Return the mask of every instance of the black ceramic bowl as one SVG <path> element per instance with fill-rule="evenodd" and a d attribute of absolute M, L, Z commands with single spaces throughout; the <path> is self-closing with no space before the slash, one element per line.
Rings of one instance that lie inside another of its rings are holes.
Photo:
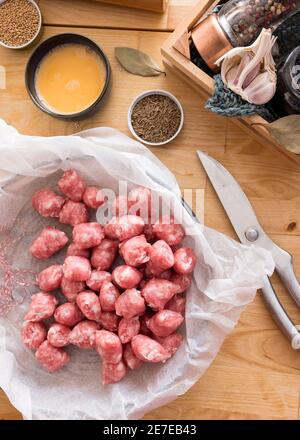
<path fill-rule="evenodd" d="M 111 71 L 110 64 L 107 57 L 100 47 L 91 40 L 81 35 L 77 34 L 66 33 L 64 34 L 60 34 L 49 38 L 39 45 L 32 54 L 27 64 L 25 74 L 25 82 L 28 93 L 30 97 L 37 107 L 46 113 L 54 117 L 66 120 L 78 120 L 90 116 L 98 110 L 103 104 L 109 88 L 111 77 Z M 56 47 L 67 43 L 75 43 L 84 45 L 95 51 L 103 61 L 106 69 L 106 80 L 102 92 L 94 103 L 87 108 L 79 112 L 72 114 L 60 114 L 50 109 L 43 103 L 39 97 L 35 87 L 35 74 L 40 62 L 47 53 Z"/>

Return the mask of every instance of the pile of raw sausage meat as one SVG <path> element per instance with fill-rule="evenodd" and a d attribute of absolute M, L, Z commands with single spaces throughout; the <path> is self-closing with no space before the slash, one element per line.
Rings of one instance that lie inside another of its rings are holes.
<path fill-rule="evenodd" d="M 36 278 L 40 291 L 32 296 L 22 329 L 22 338 L 26 347 L 35 351 L 35 357 L 48 372 L 57 371 L 70 361 L 65 347 L 71 344 L 83 349 L 96 349 L 102 359 L 102 384 L 118 382 L 124 377 L 128 369 L 137 369 L 144 362 L 164 362 L 174 354 L 182 342 L 182 334 L 175 332 L 184 320 L 185 299 L 184 293 L 190 285 L 196 258 L 193 249 L 179 246 L 185 234 L 181 225 L 175 223 L 172 217 L 162 218 L 153 224 L 146 224 L 140 215 L 123 214 L 135 203 L 151 205 L 151 191 L 143 187 L 134 188 L 126 197 L 116 197 L 114 204 L 115 215 L 105 226 L 89 220 L 89 209 L 96 209 L 105 203 L 105 198 L 99 188 L 86 186 L 79 174 L 73 170 L 67 170 L 57 182 L 62 195 L 57 194 L 48 188 L 36 192 L 32 199 L 33 208 L 44 217 L 57 217 L 60 223 L 72 226 L 72 242 L 68 245 L 63 265 L 53 264 L 41 271 Z M 61 230 L 47 225 L 31 245 L 30 252 L 37 259 L 46 260 L 68 244 L 68 236 Z M 66 300 L 59 302 L 56 288 L 60 290 Z M 118 254 L 123 261 L 113 269 Z"/>

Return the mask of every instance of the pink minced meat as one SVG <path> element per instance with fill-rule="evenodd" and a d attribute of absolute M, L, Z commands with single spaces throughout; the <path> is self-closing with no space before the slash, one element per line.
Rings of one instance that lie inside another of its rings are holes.
<path fill-rule="evenodd" d="M 22 326 L 21 335 L 24 345 L 28 348 L 32 350 L 36 350 L 46 338 L 47 332 L 46 328 L 44 324 L 40 322 L 34 322 L 26 321 L 28 322 L 24 322 Z"/>
<path fill-rule="evenodd" d="M 118 241 L 110 239 L 104 238 L 98 246 L 94 247 L 92 251 L 91 262 L 92 267 L 93 267 L 100 271 L 106 271 L 110 269 L 117 255 L 118 249 Z"/>
<path fill-rule="evenodd" d="M 128 265 L 120 265 L 113 270 L 112 274 L 113 280 L 117 286 L 124 289 L 128 289 L 135 288 L 139 284 L 143 277 L 142 273 L 140 272 L 135 268 Z"/>
<path fill-rule="evenodd" d="M 91 222 L 87 223 L 82 223 L 74 226 L 73 231 L 73 240 L 77 247 L 81 249 L 85 249 L 92 248 L 100 244 L 104 237 L 104 231 L 103 226 L 95 222 Z"/>
<path fill-rule="evenodd" d="M 46 292 L 54 290 L 60 287 L 62 278 L 63 278 L 63 273 L 62 266 L 58 264 L 54 264 L 45 269 L 38 274 L 37 278 L 37 282 L 41 290 Z"/>
<path fill-rule="evenodd" d="M 83 257 L 70 256 L 65 259 L 63 266 L 64 277 L 72 281 L 86 281 L 90 278 L 91 274 L 91 268 L 89 260 Z"/>
<path fill-rule="evenodd" d="M 82 292 L 81 292 L 77 295 L 76 302 L 79 308 L 85 317 L 90 320 L 94 321 L 99 322 L 101 315 L 101 308 L 99 298 L 96 294 L 96 293 L 92 291 L 87 290 Z"/>
<path fill-rule="evenodd" d="M 85 223 L 88 222 L 89 217 L 88 215 L 88 211 L 85 204 L 80 202 L 75 202 L 71 200 L 68 200 L 63 207 L 59 215 L 59 219 L 60 223 L 69 225 L 74 226 L 81 223 Z"/>
<path fill-rule="evenodd" d="M 116 334 L 106 330 L 100 330 L 96 332 L 96 338 L 95 343 L 96 349 L 100 356 L 101 356 L 102 360 L 108 363 L 118 364 L 121 360 L 123 351 L 121 342 L 119 338 Z"/>
<path fill-rule="evenodd" d="M 36 322 L 44 320 L 52 317 L 55 311 L 58 302 L 54 295 L 49 293 L 40 292 L 31 296 L 31 303 L 29 307 L 28 311 L 24 318 L 25 321 L 29 321 Z"/>
<path fill-rule="evenodd" d="M 46 217 L 58 217 L 61 210 L 65 202 L 64 198 L 56 194 L 55 192 L 48 188 L 45 188 L 38 191 L 33 195 L 32 200 L 32 206 L 41 216 Z"/>
<path fill-rule="evenodd" d="M 128 319 L 144 314 L 146 308 L 144 299 L 140 293 L 137 289 L 128 289 L 120 295 L 116 301 L 115 305 L 116 309 L 116 314 L 125 318 Z"/>
<path fill-rule="evenodd" d="M 109 281 L 105 281 L 102 285 L 100 291 L 99 298 L 102 310 L 106 312 L 110 312 L 115 311 L 115 304 L 120 295 L 120 293 L 116 286 L 111 282 Z"/>
<path fill-rule="evenodd" d="M 67 235 L 62 231 L 50 226 L 46 226 L 42 231 L 39 236 L 35 239 L 30 248 L 30 251 L 33 256 L 38 259 L 47 259 L 60 250 L 65 246 L 68 241 Z"/>
<path fill-rule="evenodd" d="M 43 367 L 50 372 L 54 372 L 59 370 L 65 366 L 70 360 L 69 356 L 63 349 L 52 346 L 49 341 L 44 341 L 39 347 L 35 354 L 36 359 L 40 362 Z"/>
<path fill-rule="evenodd" d="M 81 201 L 86 187 L 84 182 L 80 175 L 74 170 L 71 169 L 64 172 L 63 176 L 59 179 L 58 184 L 60 191 L 66 195 L 69 199 L 75 202 Z"/>
<path fill-rule="evenodd" d="M 57 348 L 63 347 L 69 344 L 69 337 L 71 330 L 68 326 L 58 323 L 52 323 L 48 331 L 47 338 L 47 340 L 55 347 L 59 347 Z"/>
<path fill-rule="evenodd" d="M 97 187 L 91 186 L 86 188 L 83 194 L 83 201 L 87 207 L 91 208 L 92 209 L 97 209 L 105 203 L 105 197 L 102 191 Z"/>
<path fill-rule="evenodd" d="M 69 342 L 74 345 L 78 346 L 79 348 L 86 349 L 90 349 L 95 347 L 95 341 L 96 331 L 100 329 L 100 327 L 98 323 L 91 321 L 85 320 L 78 323 L 72 330 L 69 336 Z"/>
<path fill-rule="evenodd" d="M 137 358 L 145 362 L 157 363 L 160 362 L 165 362 L 170 356 L 169 352 L 160 344 L 156 341 L 152 339 L 147 336 L 139 334 L 139 335 L 133 337 L 131 344 L 133 352 Z"/>

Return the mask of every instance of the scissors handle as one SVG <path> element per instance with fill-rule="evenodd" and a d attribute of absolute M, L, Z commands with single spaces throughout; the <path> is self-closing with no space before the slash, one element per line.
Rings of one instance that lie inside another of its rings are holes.
<path fill-rule="evenodd" d="M 292 348 L 296 350 L 300 348 L 300 332 L 291 320 L 285 311 L 281 303 L 274 290 L 270 280 L 267 276 L 264 279 L 264 285 L 262 289 L 263 296 L 267 306 L 269 309 L 274 320 L 282 331 L 291 342 Z"/>
<path fill-rule="evenodd" d="M 293 267 L 293 259 L 291 255 L 284 250 L 285 254 L 284 259 L 282 255 L 281 266 L 276 266 L 276 270 L 282 282 L 297 305 L 300 307 L 300 284 L 295 274 Z"/>

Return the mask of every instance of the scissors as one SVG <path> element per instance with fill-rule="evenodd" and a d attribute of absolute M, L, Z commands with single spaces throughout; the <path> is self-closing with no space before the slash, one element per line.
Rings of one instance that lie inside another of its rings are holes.
<path fill-rule="evenodd" d="M 219 162 L 203 152 L 198 150 L 197 154 L 215 191 L 218 196 L 237 235 L 242 244 L 251 244 L 259 246 L 271 252 L 275 263 L 275 270 L 289 293 L 297 305 L 300 307 L 300 285 L 293 268 L 293 259 L 291 255 L 274 243 L 262 228 L 248 199 L 242 189 L 234 178 Z M 300 332 L 283 307 L 276 293 L 268 276 L 265 276 L 263 282 L 262 293 L 267 306 L 274 320 L 282 331 L 290 341 L 293 349 L 300 349 Z"/>

